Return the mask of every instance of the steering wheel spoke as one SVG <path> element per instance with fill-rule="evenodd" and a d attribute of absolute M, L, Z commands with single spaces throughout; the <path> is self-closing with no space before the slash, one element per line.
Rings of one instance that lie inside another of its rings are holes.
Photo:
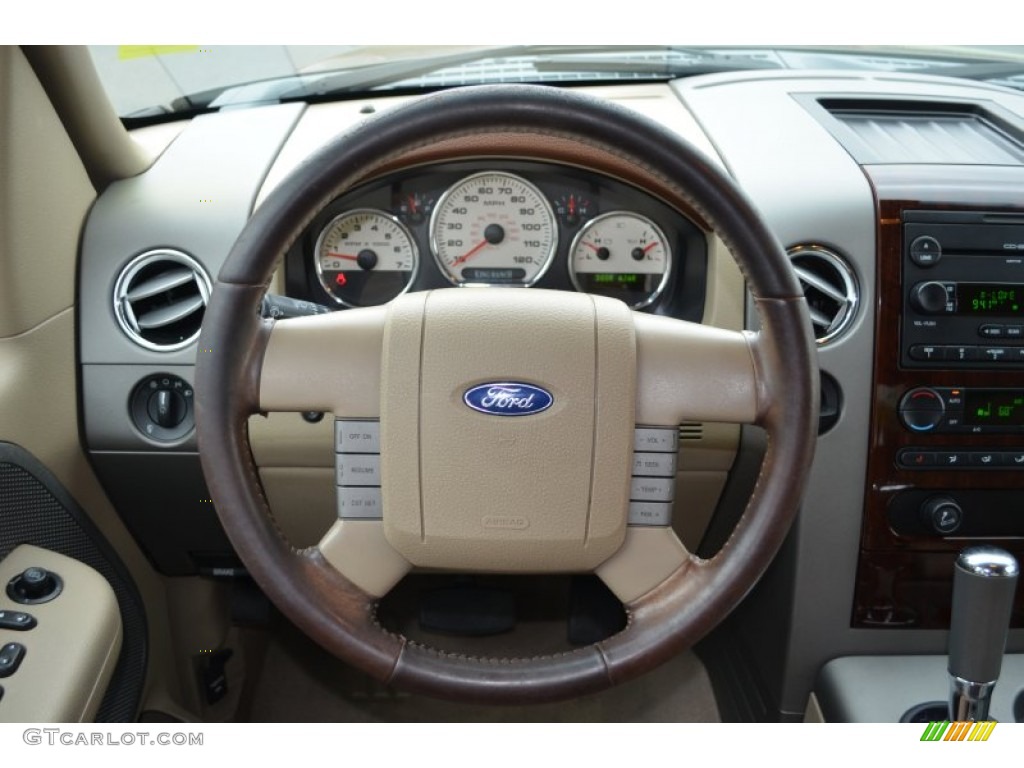
<path fill-rule="evenodd" d="M 337 418 L 376 419 L 380 413 L 380 369 L 386 309 L 381 306 L 276 321 L 271 327 L 260 372 L 259 405 L 261 411 L 319 411 L 333 413 Z"/>

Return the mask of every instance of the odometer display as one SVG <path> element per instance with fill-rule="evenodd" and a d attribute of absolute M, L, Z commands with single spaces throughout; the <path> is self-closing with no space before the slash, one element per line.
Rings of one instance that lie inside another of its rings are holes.
<path fill-rule="evenodd" d="M 482 284 L 532 285 L 548 268 L 557 244 L 557 225 L 550 204 L 539 190 L 525 179 L 507 173 L 485 172 L 464 178 L 449 189 L 438 202 L 433 213 L 430 230 L 431 246 L 438 265 L 448 280 L 457 285 Z"/>
<path fill-rule="evenodd" d="M 659 296 L 667 281 L 671 264 L 671 250 L 666 238 L 658 226 L 648 218 L 632 212 L 618 211 L 598 216 L 586 224 L 573 241 L 570 255 L 571 263 L 570 272 L 573 283 L 582 292 L 598 294 L 620 299 L 633 308 L 648 306 Z"/>

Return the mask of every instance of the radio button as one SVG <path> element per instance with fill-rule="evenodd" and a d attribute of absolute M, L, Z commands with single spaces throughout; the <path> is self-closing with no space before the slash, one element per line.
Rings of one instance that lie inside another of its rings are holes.
<path fill-rule="evenodd" d="M 941 361 L 945 359 L 945 347 L 936 345 L 929 345 L 915 344 L 910 347 L 909 351 L 909 355 L 912 360 L 921 361 Z"/>
<path fill-rule="evenodd" d="M 1006 326 L 997 324 L 988 324 L 979 326 L 978 331 L 979 336 L 989 338 L 1001 338 L 1008 335 Z"/>
<path fill-rule="evenodd" d="M 953 362 L 971 362 L 981 359 L 981 347 L 971 346 L 947 346 L 945 349 L 945 360 Z"/>
<path fill-rule="evenodd" d="M 955 313 L 955 284 L 930 281 L 915 285 L 911 290 L 910 299 L 911 305 L 918 311 L 924 314 L 933 315 L 951 313 Z"/>
<path fill-rule="evenodd" d="M 1008 353 L 1008 349 L 1004 347 L 986 347 L 982 349 L 982 359 L 988 362 L 995 362 L 999 363 L 1006 362 L 1014 362 Z"/>
<path fill-rule="evenodd" d="M 940 243 L 933 237 L 929 236 L 919 236 L 912 241 L 910 247 L 910 257 L 914 264 L 921 267 L 931 267 L 938 263 L 942 255 L 942 251 Z"/>
<path fill-rule="evenodd" d="M 1024 334 L 1022 331 L 1024 331 L 1024 327 L 1017 325 L 1005 325 L 1006 336 L 1009 338 L 1021 338 Z"/>

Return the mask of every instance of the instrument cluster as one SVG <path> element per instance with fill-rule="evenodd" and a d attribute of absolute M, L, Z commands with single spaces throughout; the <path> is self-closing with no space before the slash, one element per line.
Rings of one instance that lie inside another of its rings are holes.
<path fill-rule="evenodd" d="M 699 321 L 703 306 L 707 247 L 703 232 L 684 216 L 652 195 L 617 180 L 577 168 L 536 162 L 491 160 L 453 163 L 411 169 L 374 180 L 339 197 L 318 215 L 287 256 L 288 293 L 339 308 L 385 304 L 406 291 L 446 287 L 539 287 L 586 292 L 620 299 L 631 307 Z"/>

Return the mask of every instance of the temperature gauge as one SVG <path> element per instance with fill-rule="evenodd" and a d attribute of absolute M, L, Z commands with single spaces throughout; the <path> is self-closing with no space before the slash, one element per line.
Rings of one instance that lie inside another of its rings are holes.
<path fill-rule="evenodd" d="M 317 240 L 315 259 L 316 271 L 322 287 L 336 302 L 349 307 L 371 306 L 386 303 L 407 290 L 415 274 L 418 262 L 418 250 L 407 228 L 395 217 L 377 209 L 356 209 L 337 216 L 324 228 Z"/>
<path fill-rule="evenodd" d="M 556 215 L 567 227 L 574 227 L 596 215 L 596 209 L 589 198 L 573 193 L 559 196 L 555 202 L 554 209 Z"/>
<path fill-rule="evenodd" d="M 570 275 L 576 288 L 583 292 L 603 295 L 620 299 L 633 308 L 648 306 L 660 295 L 667 282 L 671 266 L 671 250 L 666 237 L 653 221 L 639 214 L 619 211 L 603 214 L 588 222 L 575 237 L 570 252 Z"/>

